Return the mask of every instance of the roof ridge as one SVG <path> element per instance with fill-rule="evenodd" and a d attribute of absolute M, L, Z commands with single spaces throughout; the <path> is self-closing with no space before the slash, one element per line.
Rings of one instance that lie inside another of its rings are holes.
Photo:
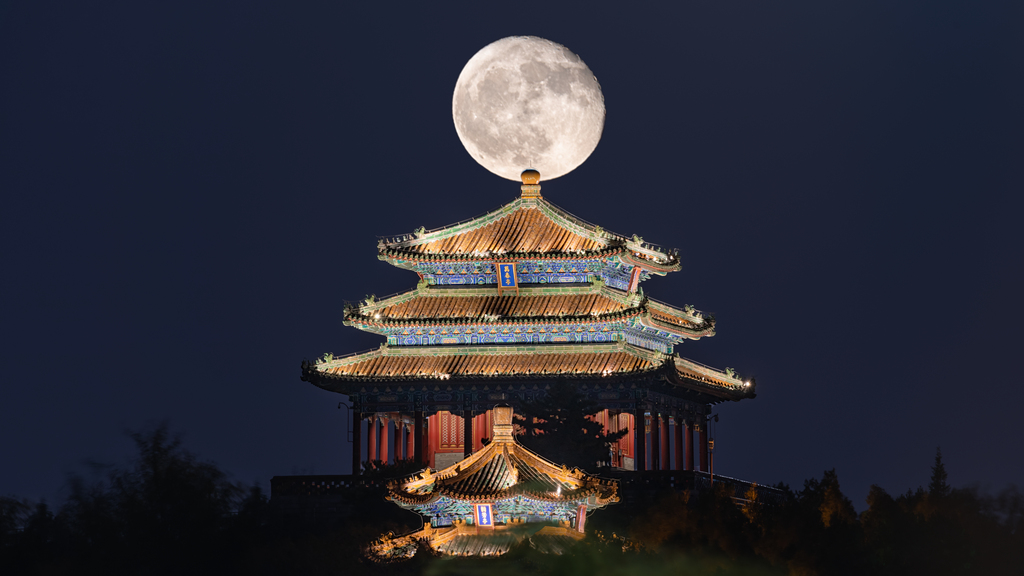
<path fill-rule="evenodd" d="M 395 251 L 404 252 L 417 252 L 411 248 L 447 240 L 453 237 L 478 231 L 495 224 L 522 210 L 535 210 L 553 225 L 574 236 L 581 238 L 583 245 L 597 246 L 601 249 L 612 247 L 625 247 L 642 258 L 654 262 L 656 266 L 671 271 L 677 268 L 678 262 L 677 252 L 646 242 L 638 235 L 628 236 L 608 231 L 601 226 L 589 222 L 556 205 L 541 197 L 520 197 L 507 204 L 476 217 L 428 231 L 423 226 L 411 233 L 392 237 L 379 237 L 378 250 L 384 254 Z M 520 235 L 506 231 L 498 237 L 498 244 L 513 242 Z M 464 254 L 462 250 L 451 249 L 441 249 L 441 254 Z M 513 252 L 500 247 L 495 254 L 500 255 Z M 483 255 L 492 255 L 492 250 L 484 248 Z M 480 249 L 475 247 L 467 254 L 476 254 Z M 566 250 L 553 249 L 551 253 L 560 253 Z M 578 251 L 570 248 L 569 252 Z M 428 249 L 427 254 L 434 252 Z"/>

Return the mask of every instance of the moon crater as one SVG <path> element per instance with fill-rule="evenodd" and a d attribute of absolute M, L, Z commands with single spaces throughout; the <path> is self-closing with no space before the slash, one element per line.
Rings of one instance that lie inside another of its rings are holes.
<path fill-rule="evenodd" d="M 546 181 L 572 171 L 590 156 L 600 139 L 605 119 L 604 99 L 596 78 L 580 58 L 562 45 L 536 37 L 508 37 L 486 46 L 470 59 L 459 76 L 453 98 L 453 118 L 458 136 L 472 157 L 492 173 L 517 182 L 523 169 L 531 168 L 538 170 Z"/>

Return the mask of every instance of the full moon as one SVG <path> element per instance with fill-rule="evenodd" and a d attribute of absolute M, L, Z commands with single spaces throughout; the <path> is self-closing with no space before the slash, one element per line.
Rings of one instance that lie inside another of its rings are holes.
<path fill-rule="evenodd" d="M 518 181 L 523 170 L 531 168 L 538 170 L 545 181 L 570 172 L 584 162 L 595 149 L 603 131 L 605 114 L 604 99 L 597 79 L 581 59 L 564 46 L 541 38 L 527 36 L 504 38 L 484 47 L 469 60 L 458 78 L 453 97 L 453 117 L 458 136 L 471 156 L 488 170 L 504 178 Z"/>

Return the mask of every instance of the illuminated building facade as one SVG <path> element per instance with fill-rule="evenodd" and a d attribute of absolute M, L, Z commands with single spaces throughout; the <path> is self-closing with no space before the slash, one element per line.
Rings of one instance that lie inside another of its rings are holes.
<path fill-rule="evenodd" d="M 417 288 L 379 301 L 375 297 L 345 306 L 344 325 L 379 334 L 387 339 L 377 350 L 345 356 L 328 355 L 302 364 L 302 380 L 349 397 L 355 411 L 353 473 L 358 473 L 364 461 L 412 459 L 434 469 L 444 469 L 480 450 L 495 421 L 494 406 L 517 406 L 543 396 L 555 379 L 569 380 L 602 409 L 595 417 L 610 431 L 628 431 L 609 453 L 610 466 L 628 470 L 708 470 L 706 420 L 713 404 L 754 397 L 756 383 L 729 370 L 717 370 L 679 356 L 674 349 L 681 342 L 715 335 L 715 320 L 688 306 L 679 308 L 648 298 L 639 285 L 648 278 L 680 270 L 679 253 L 587 223 L 543 199 L 536 171 L 525 171 L 520 198 L 478 218 L 436 230 L 379 239 L 379 259 L 419 275 Z"/>

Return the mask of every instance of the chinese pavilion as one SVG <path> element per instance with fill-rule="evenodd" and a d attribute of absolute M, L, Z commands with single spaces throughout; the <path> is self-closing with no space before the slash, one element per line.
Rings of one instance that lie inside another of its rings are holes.
<path fill-rule="evenodd" d="M 610 452 L 610 465 L 626 470 L 695 469 L 695 451 L 699 456 L 699 470 L 708 470 L 706 420 L 713 404 L 755 397 L 755 381 L 741 378 L 731 369 L 717 370 L 681 357 L 674 350 L 682 341 L 714 336 L 715 320 L 687 305 L 681 309 L 646 297 L 639 283 L 680 269 L 678 253 L 646 242 L 638 236 L 625 237 L 584 222 L 542 198 L 538 172 L 525 170 L 519 199 L 472 220 L 431 231 L 421 229 L 401 237 L 378 240 L 378 259 L 419 274 L 417 288 L 382 300 L 372 298 L 345 305 L 344 324 L 385 336 L 386 340 L 377 350 L 345 356 L 328 355 L 302 364 L 302 380 L 350 397 L 357 419 L 354 427 L 353 474 L 368 460 L 411 459 L 435 469 L 444 469 L 482 449 L 484 437 L 495 423 L 494 406 L 514 406 L 537 399 L 555 379 L 568 379 L 602 409 L 596 416 L 608 431 L 628 430 Z M 367 421 L 365 443 L 362 422 Z"/>
<path fill-rule="evenodd" d="M 371 544 L 370 551 L 378 558 L 401 558 L 415 554 L 417 540 L 424 540 L 437 551 L 451 555 L 495 555 L 504 553 L 513 545 L 530 536 L 533 545 L 544 551 L 557 551 L 583 537 L 587 513 L 618 501 L 616 481 L 597 478 L 579 470 L 553 464 L 516 442 L 513 435 L 512 408 L 496 407 L 492 412 L 494 423 L 490 443 L 464 460 L 437 472 L 429 468 L 389 483 L 387 498 L 404 508 L 413 510 L 429 519 L 421 530 L 398 537 L 388 535 Z"/>

